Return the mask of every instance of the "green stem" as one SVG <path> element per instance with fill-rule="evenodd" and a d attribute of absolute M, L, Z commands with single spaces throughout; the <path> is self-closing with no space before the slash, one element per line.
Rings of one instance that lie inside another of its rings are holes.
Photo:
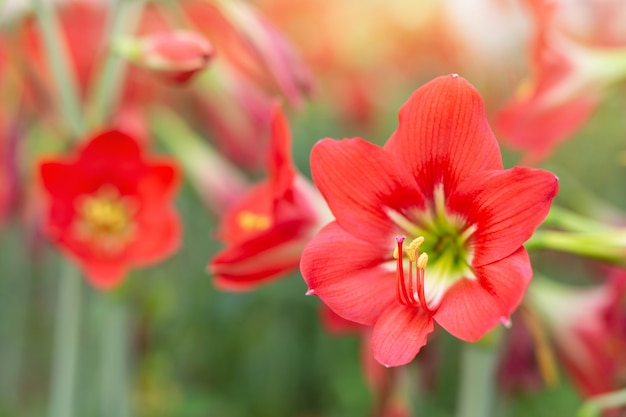
<path fill-rule="evenodd" d="M 128 417 L 130 414 L 128 392 L 128 341 L 128 313 L 125 305 L 116 299 L 112 299 L 113 294 L 99 293 L 100 305 L 100 317 L 102 326 L 99 332 L 101 339 L 100 366 L 100 411 L 102 416 Z"/>
<path fill-rule="evenodd" d="M 72 132 L 77 137 L 83 136 L 85 127 L 81 112 L 78 90 L 66 52 L 63 46 L 63 40 L 58 22 L 54 11 L 53 11 L 51 2 L 42 0 L 33 0 L 35 13 L 42 30 L 42 34 L 47 60 L 50 67 L 57 90 L 56 92 L 60 102 L 60 109 L 64 118 L 68 122 Z"/>
<path fill-rule="evenodd" d="M 527 241 L 525 245 L 527 249 L 532 250 L 543 249 L 556 250 L 596 259 L 615 264 L 622 265 L 626 263 L 626 229 L 615 229 L 611 230 L 585 233 L 575 233 L 555 231 L 538 231 Z"/>
<path fill-rule="evenodd" d="M 601 412 L 607 410 L 626 406 L 626 388 L 606 394 L 599 395 L 591 398 L 584 403 L 577 413 L 577 417 L 596 417 L 600 416 Z"/>
<path fill-rule="evenodd" d="M 459 387 L 456 417 L 489 417 L 492 413 L 494 399 L 495 385 L 495 370 L 497 363 L 498 356 L 495 348 L 495 344 L 490 343 L 489 346 L 479 343 L 473 344 L 465 343 L 461 353 L 461 364 L 460 387 Z"/>
<path fill-rule="evenodd" d="M 573 232 L 594 232 L 606 230 L 610 230 L 611 226 L 607 224 L 577 213 L 565 208 L 553 205 L 551 208 L 549 213 L 543 224 L 545 226 L 552 226 Z"/>
<path fill-rule="evenodd" d="M 56 323 L 53 358 L 50 388 L 50 399 L 48 417 L 72 417 L 74 413 L 74 399 L 78 345 L 79 324 L 80 312 L 81 281 L 79 271 L 72 265 L 65 261 L 58 292 Z"/>
<path fill-rule="evenodd" d="M 0 339 L 6 342 L 1 346 L 0 367 L 0 403 L 18 405 L 20 380 L 25 361 L 24 359 L 27 348 L 27 327 L 30 308 L 30 290 L 34 266 L 22 249 L 27 246 L 21 228 L 16 225 L 7 225 L 3 231 L 1 246 L 0 262 L 8 272 L 4 274 L 0 287 L 0 294 L 5 295 L 0 306 Z"/>
<path fill-rule="evenodd" d="M 220 214 L 238 198 L 247 187 L 247 182 L 239 170 L 225 159 L 203 138 L 199 136 L 174 112 L 162 107 L 154 110 L 150 118 L 150 125 L 154 130 L 158 139 L 182 164 L 203 202 L 215 213 Z"/>
<path fill-rule="evenodd" d="M 126 66 L 125 61 L 114 53 L 110 45 L 106 45 L 107 49 L 107 54 L 89 98 L 89 126 L 98 130 L 110 116 L 122 91 Z M 121 36 L 132 32 L 139 20 L 145 1 L 116 0 L 110 14 L 110 28 L 106 40 L 114 40 Z"/>

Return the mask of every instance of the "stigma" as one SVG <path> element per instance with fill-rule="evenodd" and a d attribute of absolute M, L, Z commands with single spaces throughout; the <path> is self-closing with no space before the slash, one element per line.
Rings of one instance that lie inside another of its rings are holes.
<path fill-rule="evenodd" d="M 397 298 L 402 305 L 420 307 L 427 312 L 432 312 L 429 308 L 426 300 L 424 287 L 425 271 L 428 261 L 428 255 L 424 252 L 420 254 L 419 249 L 420 245 L 424 242 L 424 238 L 420 236 L 412 240 L 405 248 L 404 243 L 406 239 L 404 236 L 396 236 L 397 246 L 394 251 L 393 255 L 397 262 L 396 271 L 396 292 Z M 408 274 L 405 275 L 403 257 L 405 253 L 409 263 Z"/>

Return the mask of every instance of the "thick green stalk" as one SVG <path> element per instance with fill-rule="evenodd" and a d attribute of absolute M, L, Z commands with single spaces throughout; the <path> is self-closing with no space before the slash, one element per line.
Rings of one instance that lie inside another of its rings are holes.
<path fill-rule="evenodd" d="M 74 398 L 78 349 L 78 343 L 80 310 L 81 286 L 82 282 L 78 270 L 68 262 L 65 262 L 59 284 L 54 341 L 54 350 L 52 359 L 53 363 L 50 384 L 50 399 L 48 413 L 48 417 L 72 417 L 74 413 Z"/>
<path fill-rule="evenodd" d="M 0 255 L 0 263 L 4 269 L 3 279 L 0 283 L 0 293 L 3 297 L 0 303 L 0 339 L 5 342 L 0 347 L 0 403 L 17 405 L 19 398 L 19 388 L 25 361 L 27 346 L 27 331 L 28 318 L 31 305 L 29 296 L 34 266 L 23 249 L 27 246 L 23 234 L 23 230 L 17 225 L 6 225 L 1 238 Z"/>
<path fill-rule="evenodd" d="M 108 42 L 106 56 L 93 88 L 90 92 L 88 117 L 90 128 L 99 129 L 109 119 L 122 91 L 126 65 L 124 60 L 116 55 L 110 46 L 111 41 L 132 32 L 139 21 L 144 4 L 144 0 L 116 0 L 110 12 L 109 29 L 106 38 Z"/>
<path fill-rule="evenodd" d="M 572 232 L 593 232 L 611 230 L 611 225 L 598 221 L 594 219 L 574 212 L 565 208 L 553 205 L 551 208 L 549 213 L 543 224 L 545 226 L 553 226 Z"/>
<path fill-rule="evenodd" d="M 459 387 L 456 417 L 487 417 L 492 416 L 495 388 L 495 372 L 498 356 L 495 343 L 482 343 L 470 344 L 468 343 L 463 346 L 461 353 L 461 364 L 460 387 Z"/>
<path fill-rule="evenodd" d="M 42 36 L 46 55 L 57 90 L 57 94 L 59 99 L 59 106 L 63 117 L 69 125 L 74 136 L 79 137 L 84 134 L 85 125 L 81 112 L 78 90 L 72 69 L 70 66 L 68 57 L 63 45 L 63 40 L 58 22 L 54 11 L 53 11 L 51 2 L 42 0 L 33 0 L 34 8 L 37 19 L 42 31 Z"/>
<path fill-rule="evenodd" d="M 622 265 L 626 264 L 626 229 L 622 228 L 618 228 L 611 230 L 602 230 L 595 232 L 582 232 L 538 231 L 526 242 L 525 247 L 530 250 L 543 249 L 555 250 L 601 260 L 615 264 Z"/>
<path fill-rule="evenodd" d="M 129 342 L 128 313 L 127 308 L 120 299 L 112 299 L 115 294 L 99 293 L 98 297 L 100 306 L 99 319 L 100 330 L 98 335 L 101 339 L 99 344 L 101 348 L 100 355 L 100 415 L 104 417 L 130 417 L 128 390 L 128 354 Z"/>
<path fill-rule="evenodd" d="M 626 406 L 626 389 L 622 389 L 620 390 L 596 396 L 591 398 L 584 403 L 577 413 L 577 417 L 599 417 L 602 411 L 614 409 Z"/>

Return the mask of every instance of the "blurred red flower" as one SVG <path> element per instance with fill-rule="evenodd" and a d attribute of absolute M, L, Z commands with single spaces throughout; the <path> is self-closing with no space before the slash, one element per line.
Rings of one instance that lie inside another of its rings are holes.
<path fill-rule="evenodd" d="M 555 342 L 556 352 L 564 366 L 565 371 L 582 394 L 586 397 L 607 393 L 623 388 L 626 383 L 626 271 L 620 268 L 613 268 L 606 282 L 600 286 L 581 288 L 544 280 L 533 284 L 528 297 L 529 303 L 540 315 L 545 322 Z"/>
<path fill-rule="evenodd" d="M 626 77 L 626 38 L 613 35 L 601 39 L 588 33 L 584 39 L 580 39 L 581 33 L 571 33 L 565 24 L 568 16 L 574 13 L 580 14 L 570 25 L 582 33 L 586 27 L 593 26 L 595 34 L 610 33 L 609 28 L 617 25 L 623 30 L 623 20 L 626 10 L 623 2 L 560 2 L 549 0 L 532 0 L 525 3 L 530 7 L 536 26 L 531 46 L 530 75 L 520 85 L 517 92 L 500 110 L 496 119 L 496 125 L 506 143 L 513 148 L 524 152 L 524 163 L 536 164 L 544 160 L 561 144 L 572 136 L 586 124 L 606 93 L 608 87 Z"/>
<path fill-rule="evenodd" d="M 220 237 L 228 246 L 214 256 L 209 266 L 210 272 L 215 275 L 215 283 L 219 288 L 229 290 L 248 290 L 298 269 L 302 249 L 320 227 L 330 220 L 330 216 L 322 198 L 312 184 L 296 171 L 291 156 L 291 138 L 287 122 L 279 106 L 275 106 L 271 118 L 270 156 L 268 162 L 268 179 L 256 185 L 237 203 L 226 214 L 221 224 Z"/>
<path fill-rule="evenodd" d="M 149 265 L 160 261 L 172 253 L 178 246 L 180 238 L 180 223 L 172 203 L 179 179 L 178 166 L 169 159 L 145 156 L 137 141 L 131 137 L 119 131 L 107 131 L 90 138 L 73 156 L 48 159 L 40 162 L 40 175 L 47 202 L 47 217 L 44 222 L 44 231 L 59 247 L 61 251 L 81 266 L 87 278 L 96 288 L 107 289 L 119 284 L 130 267 Z"/>
<path fill-rule="evenodd" d="M 438 78 L 418 89 L 400 111 L 398 128 L 382 149 L 359 138 L 338 141 L 325 139 L 314 146 L 311 157 L 312 176 L 336 219 L 317 234 L 304 250 L 301 270 L 311 292 L 317 295 L 335 312 L 349 320 L 373 326 L 372 347 L 377 361 L 389 366 L 403 365 L 411 361 L 425 343 L 435 321 L 457 338 L 474 342 L 511 314 L 520 302 L 532 273 L 527 253 L 522 245 L 546 216 L 558 188 L 557 178 L 549 172 L 528 168 L 503 169 L 497 141 L 487 123 L 483 102 L 476 90 L 463 78 L 453 75 Z M 404 246 L 405 236 L 411 242 Z"/>
<path fill-rule="evenodd" d="M 171 30 L 154 33 L 137 39 L 131 38 L 121 39 L 114 43 L 116 51 L 122 56 L 141 67 L 148 69 L 158 75 L 165 81 L 175 85 L 186 85 L 199 72 L 205 68 L 213 58 L 215 53 L 213 46 L 206 38 L 196 32 L 184 30 Z"/>

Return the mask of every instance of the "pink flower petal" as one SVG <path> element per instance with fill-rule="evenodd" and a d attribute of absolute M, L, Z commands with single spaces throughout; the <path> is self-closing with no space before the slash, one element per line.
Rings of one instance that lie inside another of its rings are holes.
<path fill-rule="evenodd" d="M 434 327 L 432 319 L 422 308 L 409 307 L 396 303 L 386 309 L 376 323 L 373 332 L 371 343 L 376 360 L 386 366 L 400 366 L 409 363 L 426 343 L 427 335 L 433 331 Z"/>
<path fill-rule="evenodd" d="M 346 319 L 362 324 L 373 325 L 377 318 L 388 305 L 396 302 L 395 270 L 383 267 L 382 263 L 392 259 L 393 244 L 389 249 L 378 247 L 355 237 L 343 230 L 336 222 L 332 222 L 321 230 L 306 246 L 301 259 L 301 272 L 310 289 L 318 296 L 335 312 Z"/>
<path fill-rule="evenodd" d="M 528 240 L 547 215 L 552 201 L 558 190 L 558 180 L 552 173 L 542 170 L 527 168 L 514 168 L 506 171 L 495 170 L 470 178 L 459 187 L 459 191 L 451 196 L 447 203 L 447 210 L 463 215 L 469 223 L 475 225 L 477 229 L 471 239 L 474 250 L 473 266 L 479 266 L 496 261 L 512 253 Z"/>
<path fill-rule="evenodd" d="M 522 246 L 513 254 L 497 262 L 475 268 L 476 279 L 461 279 L 448 290 L 434 316 L 435 321 L 451 334 L 460 339 L 467 341 L 476 341 L 497 325 L 501 323 L 501 319 L 507 319 L 519 305 L 532 276 L 532 271 L 526 250 Z"/>
<path fill-rule="evenodd" d="M 424 208 L 424 202 L 409 174 L 404 174 L 397 170 L 397 164 L 386 151 L 375 145 L 358 138 L 339 141 L 327 139 L 318 142 L 313 148 L 311 158 L 312 175 L 317 186 L 326 200 L 339 225 L 354 235 L 372 242 L 387 240 L 393 243 L 393 234 L 398 233 L 399 228 L 390 219 L 387 213 L 391 210 L 402 213 L 411 208 Z"/>
<path fill-rule="evenodd" d="M 475 88 L 464 79 L 455 75 L 449 75 L 436 78 L 415 91 L 400 111 L 398 128 L 385 146 L 401 164 L 406 174 L 415 177 L 424 196 L 430 200 L 436 185 L 443 184 L 446 195 L 454 191 L 460 182 L 469 176 L 486 169 L 502 169 L 502 164 L 498 144 L 486 118 L 483 101 Z"/>

